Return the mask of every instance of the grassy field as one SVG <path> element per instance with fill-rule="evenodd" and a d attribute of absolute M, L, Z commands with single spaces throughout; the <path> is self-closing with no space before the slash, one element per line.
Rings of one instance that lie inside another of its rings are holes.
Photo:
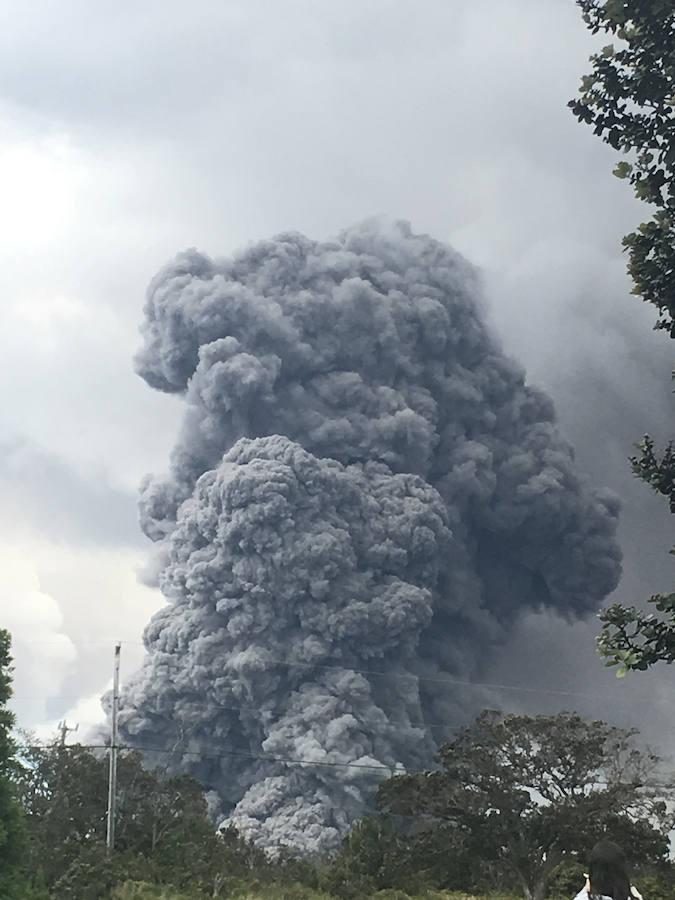
<path fill-rule="evenodd" d="M 229 890 L 222 896 L 233 900 L 335 900 L 332 895 L 321 893 L 300 885 L 281 886 L 273 884 L 258 888 L 247 888 L 235 889 L 234 893 Z M 358 900 L 520 900 L 513 895 L 497 894 L 480 896 L 458 892 L 427 892 L 413 897 L 398 890 L 383 890 Z M 130 883 L 116 890 L 112 895 L 111 900 L 204 900 L 204 895 L 177 893 L 169 889 L 164 889 L 146 885 Z"/>

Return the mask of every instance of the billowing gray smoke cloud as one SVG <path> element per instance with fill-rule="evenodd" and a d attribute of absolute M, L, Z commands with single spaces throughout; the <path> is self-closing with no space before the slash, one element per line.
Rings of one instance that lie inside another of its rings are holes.
<path fill-rule="evenodd" d="M 156 543 L 156 579 L 168 602 L 146 629 L 147 661 L 124 691 L 121 718 L 122 736 L 138 746 L 176 750 L 174 764 L 197 775 L 211 793 L 215 811 L 264 844 L 318 850 L 334 845 L 386 769 L 428 763 L 439 723 L 453 724 L 462 710 L 446 679 L 471 676 L 524 611 L 546 607 L 573 617 L 593 611 L 618 582 L 620 563 L 615 537 L 617 502 L 611 495 L 592 490 L 574 468 L 573 453 L 556 429 L 552 404 L 543 393 L 525 384 L 523 369 L 504 356 L 482 320 L 477 279 L 471 267 L 451 249 L 400 224 L 367 222 L 323 244 L 292 233 L 254 245 L 232 259 L 214 261 L 192 250 L 180 255 L 150 283 L 137 370 L 151 386 L 185 396 L 186 414 L 167 479 L 149 479 L 142 488 L 141 515 L 144 532 Z"/>

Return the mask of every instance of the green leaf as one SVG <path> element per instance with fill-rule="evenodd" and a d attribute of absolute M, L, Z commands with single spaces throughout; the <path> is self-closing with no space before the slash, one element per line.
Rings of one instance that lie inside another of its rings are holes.
<path fill-rule="evenodd" d="M 648 199 L 651 193 L 650 187 L 647 179 L 639 179 L 635 184 L 635 193 L 638 199 L 644 200 Z"/>
<path fill-rule="evenodd" d="M 620 26 L 625 24 L 628 19 L 628 13 L 625 11 L 624 0 L 606 0 L 603 10 L 605 17 L 609 22 Z"/>
<path fill-rule="evenodd" d="M 613 171 L 613 173 L 617 178 L 624 179 L 631 174 L 633 167 L 631 164 L 624 161 L 620 161 L 616 166 Z"/>

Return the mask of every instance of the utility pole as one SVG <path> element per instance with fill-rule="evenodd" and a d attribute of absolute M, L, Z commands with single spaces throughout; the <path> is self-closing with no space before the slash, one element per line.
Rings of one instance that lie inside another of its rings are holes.
<path fill-rule="evenodd" d="M 111 734 L 109 764 L 109 783 L 108 798 L 106 842 L 107 852 L 111 853 L 114 848 L 115 838 L 115 821 L 117 790 L 116 792 L 117 769 L 118 737 L 118 727 L 117 722 L 118 714 L 121 643 L 116 643 L 114 651 L 113 686 L 111 721 Z"/>
<path fill-rule="evenodd" d="M 77 732 L 79 728 L 79 723 L 73 727 L 69 727 L 65 720 L 58 724 L 58 729 L 60 736 L 60 746 L 63 747 L 66 745 L 66 740 L 68 732 Z"/>

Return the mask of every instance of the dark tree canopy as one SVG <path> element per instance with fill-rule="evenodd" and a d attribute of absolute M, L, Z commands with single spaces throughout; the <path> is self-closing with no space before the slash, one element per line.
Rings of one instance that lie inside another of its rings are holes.
<path fill-rule="evenodd" d="M 172 776 L 143 768 L 141 754 L 123 751 L 118 760 L 118 810 L 114 859 L 106 860 L 105 847 L 107 792 L 107 758 L 79 745 L 65 746 L 57 741 L 45 746 L 27 743 L 22 752 L 23 769 L 16 776 L 18 794 L 25 813 L 29 843 L 27 855 L 28 866 L 56 897 L 77 897 L 82 884 L 91 885 L 98 898 L 122 878 L 146 877 L 177 885 L 212 885 L 220 880 L 223 872 L 240 875 L 254 861 L 260 861 L 263 855 L 232 832 L 218 836 L 208 816 L 202 788 L 186 775 Z"/>
<path fill-rule="evenodd" d="M 12 673 L 11 636 L 6 630 L 0 629 L 0 897 L 20 896 L 19 889 L 20 870 L 23 863 L 24 846 L 24 832 L 21 812 L 15 796 L 14 779 L 17 771 L 16 748 L 12 735 L 14 716 L 7 706 L 12 694 Z"/>
<path fill-rule="evenodd" d="M 607 832 L 644 860 L 667 854 L 667 832 L 670 822 L 666 806 L 646 785 L 657 758 L 635 747 L 635 733 L 565 713 L 555 716 L 515 716 L 486 711 L 439 751 L 439 770 L 395 777 L 383 783 L 377 799 L 385 811 L 452 825 L 471 847 L 475 858 L 494 860 L 512 872 L 527 899 L 542 900 L 555 871 L 565 858 L 585 851 Z M 663 824 L 662 831 L 649 822 Z"/>
<path fill-rule="evenodd" d="M 601 616 L 604 626 L 598 642 L 599 651 L 608 661 L 609 665 L 620 665 L 619 674 L 623 675 L 630 670 L 645 670 L 657 662 L 672 663 L 675 659 L 675 593 L 653 595 L 649 601 L 659 615 L 648 613 L 634 607 L 625 607 L 617 603 L 604 611 Z M 655 452 L 653 440 L 648 436 L 637 446 L 641 454 L 630 459 L 634 473 L 652 487 L 652 489 L 668 498 L 671 513 L 675 513 L 675 451 L 672 444 L 668 445 L 660 460 Z"/>
<path fill-rule="evenodd" d="M 670 0 L 578 0 L 585 21 L 592 32 L 605 31 L 620 40 L 619 47 L 609 44 L 591 58 L 593 72 L 583 77 L 580 97 L 569 104 L 578 119 L 593 126 L 594 132 L 615 149 L 630 157 L 616 166 L 615 174 L 630 181 L 637 197 L 656 207 L 653 218 L 623 240 L 630 256 L 629 270 L 635 283 L 635 292 L 658 309 L 657 327 L 674 336 L 675 287 L 673 261 L 675 250 L 675 187 L 673 180 L 675 156 L 675 7 Z"/>
<path fill-rule="evenodd" d="M 392 780 L 381 788 L 381 815 L 356 823 L 336 857 L 302 861 L 283 851 L 273 860 L 232 829 L 216 834 L 200 788 L 190 777 L 169 775 L 168 769 L 146 770 L 136 752 L 122 752 L 119 762 L 119 812 L 116 850 L 109 854 L 105 848 L 106 758 L 101 751 L 55 741 L 43 747 L 28 740 L 19 747 L 22 766 L 13 776 L 25 814 L 28 841 L 23 853 L 25 884 L 14 894 L 0 890 L 1 900 L 89 900 L 173 897 L 195 900 L 217 897 L 241 897 L 356 900 L 436 896 L 435 890 L 461 890 L 469 895 L 529 889 L 532 898 L 547 878 L 577 888 L 582 882 L 574 848 L 608 830 L 632 848 L 640 864 L 660 859 L 668 842 L 655 823 L 667 824 L 664 805 L 644 786 L 657 759 L 636 749 L 632 734 L 566 714 L 553 717 L 505 717 L 487 712 L 441 751 L 442 770 Z M 658 884 L 672 881 L 672 869 L 665 867 L 647 896 L 652 900 L 669 900 L 671 894 L 658 894 Z M 572 895 L 566 888 L 551 895 L 557 898 Z M 649 872 L 642 867 L 639 884 Z"/>
<path fill-rule="evenodd" d="M 628 269 L 634 284 L 633 292 L 658 310 L 655 328 L 664 330 L 671 338 L 675 337 L 675 91 L 675 4 L 670 0 L 576 0 L 591 33 L 606 32 L 619 43 L 610 43 L 591 57 L 592 71 L 582 78 L 580 95 L 568 104 L 579 121 L 586 123 L 609 145 L 627 156 L 614 169 L 615 176 L 630 181 L 637 198 L 654 208 L 651 217 L 623 240 L 629 259 Z M 656 594 L 649 599 L 657 614 L 646 614 L 636 607 L 612 606 L 601 614 L 603 629 L 597 646 L 610 665 L 620 665 L 619 675 L 631 669 L 645 669 L 659 661 L 672 663 L 675 658 L 675 593 Z M 659 456 L 648 435 L 638 446 L 639 454 L 631 459 L 634 473 L 660 494 L 668 498 L 671 512 L 675 512 L 675 451 L 671 442 Z"/>

